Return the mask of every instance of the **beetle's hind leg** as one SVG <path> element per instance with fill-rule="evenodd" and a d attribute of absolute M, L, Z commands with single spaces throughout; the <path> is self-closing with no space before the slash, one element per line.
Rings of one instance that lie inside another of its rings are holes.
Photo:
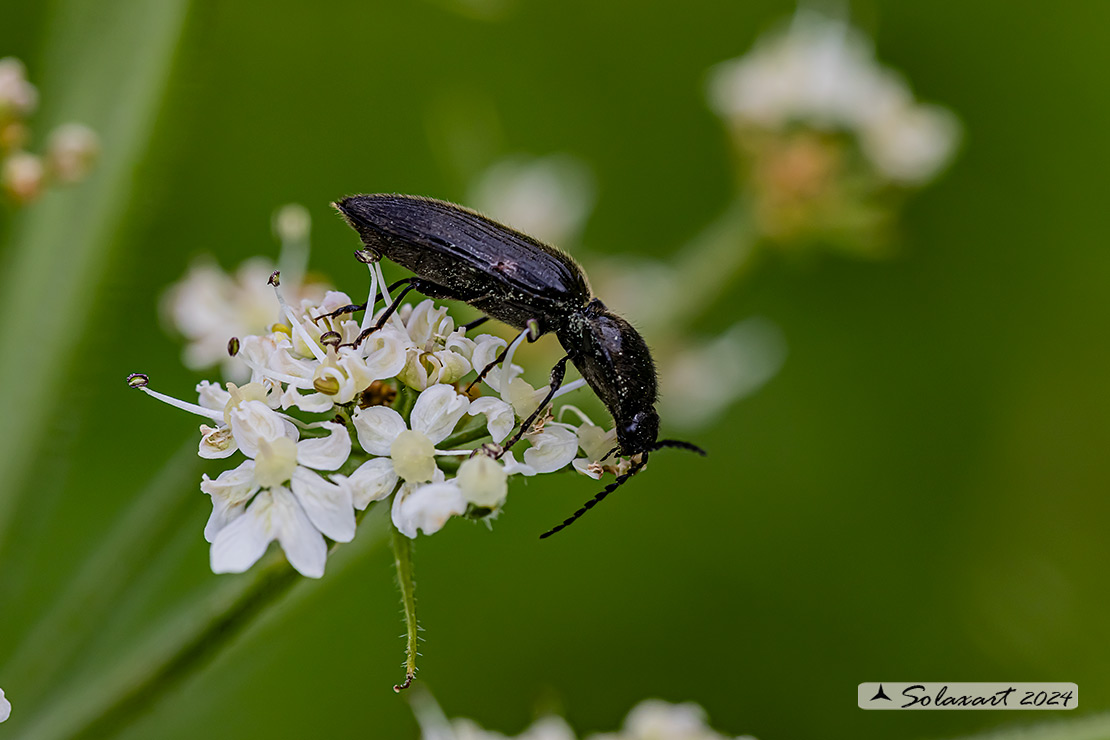
<path fill-rule="evenodd" d="M 556 363 L 551 372 L 549 390 L 537 408 L 527 419 L 522 422 L 520 427 L 514 436 L 504 445 L 498 458 L 515 445 L 530 428 L 535 421 L 546 408 L 553 398 L 556 392 L 562 384 L 565 375 L 566 365 L 571 355 L 566 355 Z"/>
<path fill-rule="evenodd" d="M 463 325 L 460 328 L 466 331 L 473 329 L 489 321 L 489 316 L 484 316 Z"/>

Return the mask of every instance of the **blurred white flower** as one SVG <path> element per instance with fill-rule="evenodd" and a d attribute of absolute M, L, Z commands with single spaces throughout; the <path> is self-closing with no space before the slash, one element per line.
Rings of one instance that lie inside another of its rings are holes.
<path fill-rule="evenodd" d="M 4 722 L 10 717 L 11 711 L 11 704 L 5 697 L 3 689 L 0 689 L 0 722 Z"/>
<path fill-rule="evenodd" d="M 17 152 L 4 159 L 0 168 L 0 186 L 8 197 L 18 204 L 25 204 L 35 200 L 42 194 L 45 184 L 45 168 L 40 157 L 26 152 Z"/>
<path fill-rule="evenodd" d="M 98 137 L 88 127 L 74 123 L 59 126 L 49 137 L 45 156 L 40 156 L 23 150 L 32 137 L 27 119 L 38 105 L 38 91 L 27 81 L 25 68 L 21 61 L 13 57 L 0 58 L 0 194 L 17 207 L 28 205 L 41 196 L 48 186 L 54 183 L 68 184 L 77 182 L 88 174 L 96 157 L 99 147 Z"/>
<path fill-rule="evenodd" d="M 695 703 L 673 704 L 658 700 L 647 700 L 634 707 L 629 713 L 620 732 L 583 736 L 591 740 L 730 740 L 727 736 L 718 733 L 708 725 L 704 710 Z M 472 720 L 461 718 L 448 721 L 433 701 L 426 699 L 415 702 L 418 721 L 421 727 L 423 740 L 508 740 L 508 736 L 484 729 Z M 520 735 L 515 740 L 575 740 L 576 733 L 561 717 L 547 716 L 536 721 Z M 734 740 L 755 740 L 749 736 L 741 736 Z"/>
<path fill-rule="evenodd" d="M 939 106 L 914 104 L 910 101 L 901 106 L 893 108 L 861 132 L 861 145 L 865 153 L 880 171 L 893 181 L 912 184 L 925 182 L 933 178 L 950 159 L 960 136 L 960 124 L 952 112 Z"/>
<path fill-rule="evenodd" d="M 193 370 L 204 370 L 218 366 L 226 379 L 242 382 L 251 374 L 242 361 L 229 354 L 229 340 L 255 335 L 267 335 L 276 324 L 280 326 L 285 317 L 268 279 L 279 269 L 284 293 L 295 307 L 305 304 L 319 310 L 328 286 L 315 282 L 306 283 L 304 276 L 308 255 L 308 233 L 311 222 L 307 212 L 301 205 L 289 204 L 274 212 L 274 230 L 282 245 L 277 265 L 265 258 L 253 258 L 242 263 L 232 276 L 225 272 L 209 257 L 200 257 L 191 264 L 185 276 L 164 292 L 161 303 L 164 324 L 186 340 L 182 358 L 184 365 Z"/>
<path fill-rule="evenodd" d="M 735 126 L 783 132 L 793 123 L 819 129 L 845 131 L 858 137 L 862 149 L 880 174 L 895 182 L 918 185 L 934 177 L 950 160 L 959 138 L 959 126 L 954 116 L 943 108 L 918 104 L 902 75 L 877 63 L 870 39 L 845 23 L 814 11 L 800 10 L 786 29 L 763 35 L 747 55 L 718 65 L 712 72 L 708 90 L 712 106 Z"/>
<path fill-rule="evenodd" d="M 267 280 L 276 268 L 273 263 L 263 258 L 252 259 L 240 265 L 233 276 L 226 273 L 210 259 L 202 258 L 192 264 L 184 278 L 170 288 L 163 297 L 162 308 L 167 324 L 187 340 L 181 360 L 191 370 L 201 370 L 220 365 L 224 376 L 232 380 L 243 380 L 250 373 L 242 362 L 228 355 L 228 343 L 231 338 L 264 333 L 280 318 L 279 307 Z"/>
<path fill-rule="evenodd" d="M 35 110 L 38 100 L 38 94 L 36 88 L 27 81 L 25 67 L 19 59 L 12 57 L 0 58 L 0 122 L 7 118 L 22 118 L 27 116 Z"/>
<path fill-rule="evenodd" d="M 781 330 L 773 323 L 763 317 L 753 317 L 739 322 L 717 337 L 681 348 L 667 357 L 661 377 L 661 412 L 670 423 L 689 429 L 707 425 L 736 401 L 753 393 L 775 376 L 785 360 L 786 342 Z"/>
<path fill-rule="evenodd" d="M 709 727 L 705 711 L 695 703 L 672 704 L 661 700 L 645 700 L 630 711 L 620 733 L 594 736 L 590 740 L 727 740 L 727 738 Z"/>
<path fill-rule="evenodd" d="M 311 218 L 307 210 L 303 205 L 292 203 L 278 208 L 273 215 L 273 231 L 276 238 L 281 242 L 305 242 L 310 238 Z"/>
<path fill-rule="evenodd" d="M 55 181 L 69 184 L 78 182 L 88 175 L 91 170 L 100 150 L 99 138 L 91 128 L 79 123 L 67 123 L 56 128 L 49 136 L 45 157 L 47 170 Z"/>
<path fill-rule="evenodd" d="M 470 200 L 481 210 L 495 219 L 544 241 L 559 245 L 576 242 L 595 203 L 594 179 L 588 165 L 571 155 L 557 154 L 539 158 L 513 157 L 500 161 L 485 171 L 470 188 Z"/>

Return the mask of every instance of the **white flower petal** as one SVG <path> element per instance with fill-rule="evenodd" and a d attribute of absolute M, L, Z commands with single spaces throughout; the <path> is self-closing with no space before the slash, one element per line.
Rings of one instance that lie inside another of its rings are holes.
<path fill-rule="evenodd" d="M 576 471 L 596 480 L 600 479 L 603 471 L 596 464 L 596 462 L 586 458 L 578 458 L 572 461 L 572 465 Z"/>
<path fill-rule="evenodd" d="M 434 305 L 432 299 L 426 299 L 415 306 L 405 320 L 405 328 L 414 343 L 418 345 L 424 345 L 431 337 L 433 329 L 433 323 L 437 313 L 434 309 Z"/>
<path fill-rule="evenodd" d="M 394 439 L 407 428 L 403 418 L 393 409 L 382 406 L 373 406 L 365 409 L 356 409 L 353 415 L 353 420 L 360 445 L 368 453 L 378 456 L 388 456 Z"/>
<path fill-rule="evenodd" d="M 598 461 L 617 446 L 615 428 L 607 431 L 600 427 L 591 423 L 582 423 L 577 430 L 577 435 L 579 446 L 590 461 Z"/>
<path fill-rule="evenodd" d="M 521 378 L 513 378 L 506 389 L 502 393 L 502 397 L 512 405 L 517 416 L 524 420 L 535 411 L 548 392 L 548 387 L 536 389 Z"/>
<path fill-rule="evenodd" d="M 4 722 L 10 717 L 11 711 L 11 704 L 5 697 L 3 689 L 0 689 L 0 722 Z"/>
<path fill-rule="evenodd" d="M 327 546 L 322 535 L 314 526 L 294 497 L 287 489 L 277 488 L 272 490 L 274 505 L 272 516 L 275 534 L 291 565 L 304 576 L 318 578 L 323 575 L 327 556 Z"/>
<path fill-rule="evenodd" d="M 382 500 L 391 494 L 395 488 L 398 481 L 398 477 L 389 458 L 376 458 L 363 464 L 348 477 L 337 475 L 333 476 L 333 480 L 339 484 L 347 487 L 351 494 L 354 507 L 360 510 L 365 509 L 371 502 Z"/>
<path fill-rule="evenodd" d="M 366 370 L 373 379 L 383 379 L 396 376 L 405 366 L 407 359 L 407 351 L 411 344 L 408 335 L 391 325 L 387 325 L 380 330 L 372 334 L 364 340 L 362 349 L 366 352 L 365 360 Z"/>
<path fill-rule="evenodd" d="M 212 542 L 215 534 L 228 523 L 242 514 L 249 500 L 259 488 L 254 479 L 254 461 L 248 459 L 238 467 L 221 473 L 216 480 L 212 480 L 205 474 L 202 479 L 201 490 L 212 497 L 213 510 L 204 531 L 205 540 Z"/>
<path fill-rule="evenodd" d="M 499 443 L 511 432 L 515 425 L 516 421 L 512 406 L 496 397 L 484 396 L 477 399 L 470 404 L 467 413 L 472 416 L 482 414 L 486 416 L 487 422 L 487 428 L 494 442 Z"/>
<path fill-rule="evenodd" d="M 280 437 L 287 436 L 296 441 L 297 437 L 296 428 L 261 401 L 251 399 L 240 404 L 230 412 L 231 428 L 236 441 L 246 456 L 253 458 L 257 456 L 260 441 L 273 441 Z"/>
<path fill-rule="evenodd" d="M 291 482 L 292 492 L 314 526 L 323 534 L 337 542 L 347 542 L 354 538 L 355 530 L 355 519 L 350 489 L 330 482 L 304 467 L 297 467 L 293 474 Z"/>
<path fill-rule="evenodd" d="M 232 521 L 224 527 L 215 535 L 210 552 L 210 564 L 214 573 L 238 573 L 247 571 L 265 552 L 270 541 L 274 539 L 271 523 L 273 503 L 271 491 L 263 491 L 255 499 L 245 513 Z"/>
<path fill-rule="evenodd" d="M 451 516 L 464 514 L 467 508 L 467 502 L 461 490 L 452 482 L 426 484 L 409 491 L 402 490 L 395 499 L 392 511 L 393 520 L 399 531 L 410 538 L 415 538 L 419 529 L 429 535 L 439 531 Z"/>
<path fill-rule="evenodd" d="M 516 474 L 520 474 L 529 477 L 537 475 L 537 470 L 531 466 L 516 460 L 512 452 L 508 451 L 503 454 L 501 461 L 507 474 L 511 475 Z"/>
<path fill-rule="evenodd" d="M 205 425 L 200 425 L 202 436 L 198 448 L 198 454 L 201 458 L 210 459 L 223 459 L 229 457 L 237 451 L 238 447 L 229 427 L 212 427 Z"/>
<path fill-rule="evenodd" d="M 209 409 L 219 411 L 223 411 L 230 399 L 230 394 L 225 389 L 218 385 L 205 380 L 200 382 L 196 387 L 199 398 L 198 402 L 200 406 Z"/>
<path fill-rule="evenodd" d="M 433 444 L 437 444 L 449 436 L 458 422 L 466 412 L 469 405 L 469 399 L 459 394 L 451 385 L 433 385 L 421 393 L 414 406 L 410 415 L 412 429 L 426 434 Z"/>
<path fill-rule="evenodd" d="M 301 394 L 291 385 L 282 397 L 282 404 L 283 408 L 294 406 L 308 413 L 324 413 L 332 409 L 334 405 L 334 401 L 332 397 L 322 393 Z"/>
<path fill-rule="evenodd" d="M 305 467 L 321 470 L 336 470 L 347 460 L 351 452 L 351 442 L 349 433 L 344 426 L 331 422 L 324 422 L 322 426 L 329 432 L 328 437 L 305 439 L 297 443 L 297 462 Z"/>
<path fill-rule="evenodd" d="M 444 342 L 445 349 L 463 356 L 468 362 L 472 359 L 473 353 L 477 345 L 475 341 L 465 337 L 463 328 L 459 328 L 449 335 Z"/>
<path fill-rule="evenodd" d="M 439 367 L 435 380 L 438 383 L 454 383 L 470 372 L 471 368 L 470 362 L 463 356 L 455 352 L 447 350 L 434 352 L 434 357 Z"/>
<path fill-rule="evenodd" d="M 578 446 L 578 440 L 573 431 L 561 426 L 548 425 L 543 431 L 537 434 L 525 435 L 532 446 L 523 453 L 524 462 L 540 473 L 549 473 L 560 469 L 571 463 L 577 454 Z"/>

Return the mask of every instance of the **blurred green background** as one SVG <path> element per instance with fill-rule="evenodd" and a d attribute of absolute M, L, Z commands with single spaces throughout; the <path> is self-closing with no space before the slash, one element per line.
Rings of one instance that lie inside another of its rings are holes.
<path fill-rule="evenodd" d="M 852 20 L 875 37 L 880 59 L 905 71 L 919 96 L 951 106 L 966 126 L 964 149 L 948 175 L 909 204 L 897 258 L 871 263 L 824 257 L 801 264 L 773 260 L 712 310 L 699 330 L 718 331 L 748 314 L 766 315 L 782 327 L 791 353 L 777 378 L 697 437 L 709 458 L 668 454 L 579 525 L 542 544 L 535 537 L 591 496 L 595 486 L 569 474 L 517 484 L 493 532 L 459 521 L 415 544 L 424 643 L 420 677 L 450 716 L 469 715 L 491 729 L 517 734 L 539 711 L 560 710 L 579 731 L 611 729 L 643 697 L 698 701 L 720 731 L 762 738 L 934 738 L 1031 720 L 1031 716 L 988 712 L 864 713 L 853 702 L 856 683 L 875 680 L 1074 681 L 1082 690 L 1081 714 L 1110 708 L 1110 536 L 1110 392 L 1110 264 L 1103 199 L 1110 103 L 1105 93 L 1110 6 L 1102 3 L 898 2 L 853 2 Z M 126 389 L 127 372 L 148 371 L 159 389 L 184 397 L 200 377 L 179 366 L 179 347 L 158 325 L 157 298 L 197 254 L 211 252 L 228 268 L 255 254 L 277 255 L 268 222 L 276 205 L 304 202 L 314 217 L 312 266 L 356 296 L 366 281 L 350 256 L 357 242 L 327 204 L 349 192 L 398 191 L 464 200 L 471 177 L 505 154 L 571 152 L 595 169 L 599 198 L 582 241 L 595 254 L 639 253 L 665 258 L 726 206 L 733 186 L 727 136 L 703 101 L 706 69 L 746 51 L 756 35 L 794 10 L 787 1 L 658 3 L 504 0 L 488 12 L 468 11 L 463 0 L 412 3 L 22 2 L 0 4 L 0 54 L 23 57 L 44 101 L 38 121 L 87 120 L 105 135 L 105 161 L 112 156 L 103 102 L 165 57 L 167 76 L 151 86 L 152 128 L 127 142 L 136 152 L 120 171 L 127 203 L 91 270 L 58 257 L 57 282 L 3 319 L 26 327 L 32 342 L 56 323 L 80 327 L 54 383 L 30 400 L 18 381 L 4 388 L 46 425 L 23 480 L 5 479 L 3 489 L 19 501 L 0 561 L 0 683 L 13 703 L 11 734 L 32 714 L 67 711 L 51 700 L 52 685 L 21 705 L 20 676 L 3 674 L 5 662 L 142 487 L 182 445 L 195 446 L 195 421 Z M 390 688 L 401 676 L 402 626 L 389 553 L 380 547 L 299 594 L 136 721 L 123 737 L 415 737 L 411 711 Z M 202 529 L 211 504 L 191 483 L 178 493 L 178 522 L 109 617 L 88 626 L 93 637 L 68 679 L 83 681 L 175 604 L 213 588 Z M 64 206 L 97 197 L 98 179 L 37 206 L 55 209 L 60 237 L 86 224 Z M 67 77 L 103 67 L 115 75 L 65 92 Z M 68 279 L 90 293 L 65 315 Z M 23 430 L 4 425 L 2 443 L 12 446 Z M 144 55 L 132 45 L 157 42 L 162 50 Z M 18 260 L 9 238 L 1 266 Z"/>

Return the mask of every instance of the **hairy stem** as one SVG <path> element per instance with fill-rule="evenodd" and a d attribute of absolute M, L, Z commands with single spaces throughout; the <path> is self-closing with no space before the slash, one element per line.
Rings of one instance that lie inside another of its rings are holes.
<path fill-rule="evenodd" d="M 418 628 L 416 613 L 415 588 L 412 554 L 412 540 L 403 534 L 394 526 L 392 530 L 392 542 L 398 581 L 405 618 L 407 636 L 405 669 L 406 675 L 404 682 L 393 687 L 397 693 L 408 688 L 415 677 L 417 652 Z"/>

